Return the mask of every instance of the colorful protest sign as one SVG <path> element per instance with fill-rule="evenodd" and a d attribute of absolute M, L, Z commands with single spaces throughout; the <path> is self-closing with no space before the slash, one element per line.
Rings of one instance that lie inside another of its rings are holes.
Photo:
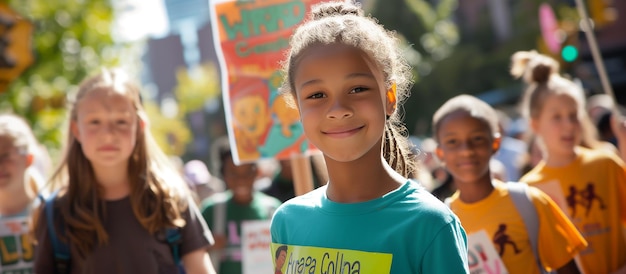
<path fill-rule="evenodd" d="M 305 246 L 286 245 L 271 243 L 271 254 L 274 258 L 274 271 L 267 273 L 286 274 L 309 273 L 349 273 L 372 274 L 390 273 L 393 255 L 385 253 L 369 252 L 342 249 L 324 248 Z"/>
<path fill-rule="evenodd" d="M 508 272 L 496 250 L 494 247 L 493 243 L 487 234 L 484 230 L 480 230 L 480 231 L 467 235 L 468 243 L 468 260 L 470 273 L 475 274 L 507 274 Z"/>
<path fill-rule="evenodd" d="M 29 232 L 27 217 L 19 217 L 0 220 L 0 273 L 4 274 L 11 273 L 21 274 L 32 273 L 34 249 Z"/>
<path fill-rule="evenodd" d="M 31 44 L 33 29 L 33 24 L 18 14 L 5 4 L 0 3 L 0 93 L 6 91 L 11 82 L 17 78 L 28 67 L 33 63 L 34 59 Z"/>
<path fill-rule="evenodd" d="M 222 88 L 227 126 L 235 163 L 251 162 L 263 158 L 288 159 L 295 155 L 302 155 L 315 149 L 305 138 L 297 110 L 287 105 L 284 98 L 277 93 L 282 80 L 280 69 L 280 62 L 285 56 L 291 34 L 297 25 L 303 22 L 312 5 L 323 1 L 317 0 L 271 0 L 255 1 L 218 0 L 210 2 L 212 17 L 213 37 L 222 73 Z"/>
<path fill-rule="evenodd" d="M 270 220 L 259 220 L 257 221 L 246 221 L 242 222 L 242 270 L 242 274 L 267 273 L 272 273 L 274 268 L 273 267 L 272 257 L 270 253 L 271 236 L 270 231 Z"/>

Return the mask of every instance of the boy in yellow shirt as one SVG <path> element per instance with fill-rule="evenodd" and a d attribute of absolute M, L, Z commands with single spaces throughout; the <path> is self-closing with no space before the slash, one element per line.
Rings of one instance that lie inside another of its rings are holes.
<path fill-rule="evenodd" d="M 514 183 L 504 183 L 492 178 L 489 166 L 489 161 L 499 148 L 500 138 L 496 113 L 488 104 L 472 96 L 460 95 L 449 100 L 436 112 L 433 118 L 434 137 L 438 144 L 435 152 L 452 176 L 458 190 L 447 202 L 452 210 L 459 218 L 468 235 L 468 246 L 471 252 L 473 247 L 482 244 L 481 250 L 485 248 L 494 248 L 509 273 L 531 274 L 552 271 L 560 273 L 580 273 L 573 257 L 580 251 L 586 247 L 587 243 L 568 219 L 551 199 L 538 189 L 531 187 L 524 188 L 525 193 L 524 197 L 531 205 L 529 210 L 519 208 L 512 191 L 526 185 Z M 491 246 L 471 241 L 478 234 L 486 235 Z M 528 220 L 524 211 L 530 211 L 536 216 L 534 222 Z M 531 233 L 532 226 L 529 222 L 535 224 L 536 234 Z M 470 255 L 470 270 L 472 264 Z"/>

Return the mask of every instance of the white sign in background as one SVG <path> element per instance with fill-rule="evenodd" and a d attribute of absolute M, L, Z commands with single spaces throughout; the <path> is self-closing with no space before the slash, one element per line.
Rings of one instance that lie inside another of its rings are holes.
<path fill-rule="evenodd" d="M 468 243 L 468 257 L 470 274 L 508 274 L 508 272 L 496 250 L 491 239 L 487 234 L 485 230 L 480 230 L 480 231 L 467 235 Z"/>
<path fill-rule="evenodd" d="M 274 273 L 272 256 L 270 248 L 271 241 L 270 226 L 270 220 L 259 220 L 257 221 L 246 221 L 242 222 L 242 270 L 243 274 L 263 273 Z"/>

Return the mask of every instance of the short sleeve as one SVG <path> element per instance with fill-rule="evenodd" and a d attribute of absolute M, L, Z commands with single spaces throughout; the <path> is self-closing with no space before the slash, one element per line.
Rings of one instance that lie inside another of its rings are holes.
<path fill-rule="evenodd" d="M 421 273 L 469 273 L 469 269 L 467 257 L 468 251 L 466 234 L 459 221 L 455 218 L 440 229 L 429 246 L 423 258 Z"/>
<path fill-rule="evenodd" d="M 287 242 L 283 239 L 286 234 L 284 231 L 285 205 L 281 205 L 272 215 L 270 228 L 271 238 L 272 243 L 282 244 Z"/>
<path fill-rule="evenodd" d="M 202 217 L 196 205 L 190 200 L 188 208 L 183 214 L 186 224 L 181 231 L 182 236 L 181 251 L 182 256 L 193 251 L 203 248 L 208 249 L 208 247 L 214 244 L 214 240 L 211 232 L 207 226 L 205 221 Z"/>
<path fill-rule="evenodd" d="M 574 258 L 576 254 L 585 248 L 588 245 L 583 236 L 579 233 L 577 229 L 549 196 L 538 189 L 533 187 L 528 187 L 539 217 L 539 238 L 538 243 L 539 255 L 543 265 L 551 270 L 555 270 L 563 266 Z"/>

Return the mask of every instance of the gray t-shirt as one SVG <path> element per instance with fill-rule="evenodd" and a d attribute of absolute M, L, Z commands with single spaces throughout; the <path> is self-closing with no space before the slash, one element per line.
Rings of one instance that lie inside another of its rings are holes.
<path fill-rule="evenodd" d="M 164 235 L 151 235 L 141 225 L 133 213 L 129 197 L 118 200 L 107 201 L 103 225 L 109 236 L 108 244 L 96 246 L 94 250 L 84 258 L 78 254 L 76 248 L 70 247 L 71 252 L 70 273 L 74 274 L 83 273 L 101 273 L 105 274 L 116 273 L 122 274 L 127 273 L 178 273 L 170 247 L 167 242 Z M 181 239 L 180 249 L 181 258 L 188 253 L 202 248 L 207 249 L 214 241 L 212 235 L 196 206 L 190 199 L 188 210 L 182 213 L 187 224 L 181 229 Z M 44 211 L 39 216 L 35 232 L 38 244 L 35 251 L 35 274 L 54 273 L 55 262 Z M 62 217 L 59 211 L 55 210 L 55 220 L 56 228 L 61 223 Z"/>

